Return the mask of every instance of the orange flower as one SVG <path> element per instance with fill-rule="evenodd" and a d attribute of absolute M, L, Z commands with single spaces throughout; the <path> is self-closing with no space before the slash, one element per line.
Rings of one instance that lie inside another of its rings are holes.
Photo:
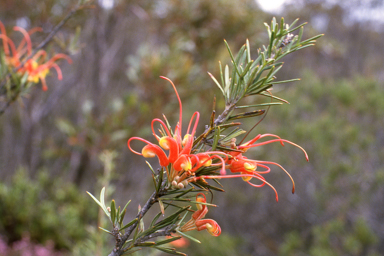
<path fill-rule="evenodd" d="M 12 40 L 7 36 L 6 31 L 4 26 L 0 21 L 0 38 L 2 39 L 5 56 L 6 63 L 13 68 L 18 68 L 18 73 L 22 75 L 26 73 L 28 74 L 27 79 L 28 82 L 39 83 L 37 82 L 41 81 L 43 90 L 46 91 L 47 87 L 45 79 L 51 68 L 55 68 L 59 80 L 63 79 L 62 78 L 62 73 L 60 68 L 55 62 L 59 59 L 66 59 L 68 63 L 72 63 L 72 61 L 67 55 L 63 54 L 57 54 L 53 56 L 49 61 L 45 61 L 47 53 L 43 50 L 39 51 L 21 66 L 20 66 L 23 61 L 24 60 L 32 55 L 32 42 L 29 36 L 38 31 L 41 31 L 41 28 L 34 28 L 27 32 L 26 30 L 20 27 L 14 27 L 14 30 L 22 33 L 24 37 L 17 48 Z"/>
<path fill-rule="evenodd" d="M 270 167 L 266 166 L 269 164 L 275 165 L 279 167 L 288 175 L 291 180 L 293 185 L 292 190 L 293 194 L 295 190 L 295 184 L 293 179 L 289 173 L 279 164 L 274 162 L 249 159 L 241 154 L 251 148 L 264 145 L 275 142 L 280 142 L 283 147 L 285 142 L 291 144 L 301 149 L 304 153 L 307 161 L 308 161 L 308 156 L 305 150 L 300 146 L 294 143 L 284 139 L 282 139 L 278 136 L 273 134 L 260 134 L 248 142 L 247 142 L 239 146 L 234 145 L 233 148 L 239 151 L 232 151 L 227 153 L 233 157 L 228 159 L 226 162 L 227 163 L 226 168 L 230 170 L 233 173 L 241 173 L 239 174 L 229 175 L 220 173 L 220 175 L 208 175 L 192 178 L 188 182 L 207 179 L 232 178 L 240 177 L 249 184 L 254 187 L 261 187 L 265 185 L 269 186 L 274 190 L 276 197 L 276 201 L 278 201 L 278 195 L 276 189 L 268 182 L 265 179 L 262 175 L 270 172 Z M 273 139 L 263 142 L 255 143 L 260 139 L 266 137 L 274 137 L 277 139 Z M 255 184 L 250 182 L 251 178 L 255 178 L 261 181 L 261 184 Z M 264 170 L 260 170 L 261 167 Z M 260 167 L 259 170 L 256 168 Z"/>
<path fill-rule="evenodd" d="M 184 237 L 180 237 L 180 238 L 171 242 L 170 241 L 170 245 L 171 245 L 178 248 L 184 248 L 189 246 L 189 240 L 188 240 Z M 172 236 L 167 236 L 167 238 L 172 238 Z"/>
<path fill-rule="evenodd" d="M 56 70 L 59 80 L 62 80 L 62 73 L 60 68 L 55 62 L 59 59 L 66 59 L 71 65 L 72 61 L 67 55 L 59 53 L 55 55 L 48 61 L 44 62 L 44 57 L 46 56 L 46 52 L 42 50 L 38 51 L 33 57 L 26 62 L 21 70 L 28 73 L 28 81 L 30 82 L 37 83 L 41 81 L 43 90 L 46 91 L 48 88 L 46 84 L 45 78 L 49 72 L 50 69 L 53 68 Z"/>
<path fill-rule="evenodd" d="M 221 233 L 221 229 L 217 222 L 211 219 L 203 219 L 208 212 L 208 208 L 206 204 L 196 204 L 196 205 L 198 209 L 192 215 L 190 220 L 183 225 L 180 229 L 181 232 L 185 232 L 195 230 L 201 231 L 202 230 L 206 230 L 213 236 L 219 236 Z M 196 197 L 196 201 L 202 203 L 206 203 L 206 198 L 204 194 L 203 193 L 199 193 Z"/>
<path fill-rule="evenodd" d="M 182 104 L 178 93 L 175 86 L 171 80 L 165 77 L 160 77 L 170 82 L 173 87 L 179 102 L 179 120 L 173 132 L 164 115 L 165 122 L 157 118 L 153 119 L 151 123 L 152 133 L 158 141 L 159 146 L 139 137 L 133 137 L 129 139 L 127 143 L 128 147 L 133 153 L 147 157 L 157 157 L 161 166 L 166 168 L 169 182 L 173 182 L 173 186 L 181 188 L 185 186 L 185 183 L 180 183 L 193 174 L 199 167 L 206 166 L 217 165 L 222 166 L 222 171 L 225 171 L 225 161 L 221 155 L 227 158 L 226 153 L 215 151 L 211 151 L 195 154 L 191 154 L 194 138 L 200 115 L 199 112 L 195 112 L 192 116 L 188 126 L 186 134 L 182 137 Z M 131 144 L 133 140 L 137 140 L 146 143 L 147 145 L 143 147 L 141 153 L 132 149 Z M 157 135 L 154 127 L 156 123 L 160 123 L 160 130 L 161 136 Z M 220 164 L 212 164 L 212 159 L 216 159 L 215 158 L 220 160 Z M 169 151 L 168 155 L 163 151 L 165 150 Z"/>

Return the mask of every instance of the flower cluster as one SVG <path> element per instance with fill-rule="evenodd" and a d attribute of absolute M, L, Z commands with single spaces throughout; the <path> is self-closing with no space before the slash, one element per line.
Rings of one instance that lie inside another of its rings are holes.
<path fill-rule="evenodd" d="M 295 190 L 295 186 L 292 176 L 279 164 L 274 162 L 249 159 L 243 155 L 248 149 L 276 142 L 280 142 L 283 147 L 285 142 L 301 149 L 304 153 L 308 162 L 308 156 L 304 149 L 298 145 L 273 134 L 260 134 L 247 142 L 237 145 L 235 137 L 232 139 L 229 147 L 224 148 L 220 146 L 220 150 L 204 150 L 202 146 L 198 149 L 194 147 L 195 143 L 195 135 L 200 115 L 199 112 L 195 112 L 192 116 L 188 126 L 186 134 L 182 137 L 182 104 L 178 93 L 175 86 L 171 80 L 165 77 L 161 77 L 171 83 L 173 87 L 179 102 L 179 120 L 173 132 L 165 116 L 163 121 L 157 118 L 153 119 L 151 125 L 153 135 L 158 140 L 158 145 L 139 137 L 133 137 L 128 140 L 127 144 L 129 149 L 134 153 L 148 158 L 157 157 L 160 165 L 167 174 L 168 189 L 184 189 L 189 183 L 193 188 L 193 184 L 208 184 L 205 179 L 241 178 L 253 187 L 261 187 L 265 185 L 270 186 L 275 192 L 277 202 L 279 197 L 276 190 L 262 175 L 270 172 L 270 165 L 275 165 L 282 169 L 289 177 L 293 183 L 292 194 Z M 191 219 L 181 227 L 180 231 L 201 230 L 207 229 L 212 235 L 217 236 L 222 232 L 219 226 L 214 220 L 207 219 L 203 219 L 208 211 L 205 195 L 200 192 L 196 198 L 198 210 L 192 215 Z M 133 141 L 140 141 L 146 144 L 140 152 L 133 149 L 131 145 Z M 159 136 L 155 130 L 155 124 L 159 123 Z M 256 184 L 250 181 L 254 178 L 261 182 Z M 260 139 L 267 138 L 273 138 L 268 140 L 260 142 Z M 230 170 L 231 174 L 227 174 L 226 170 Z M 212 171 L 209 172 L 203 172 L 208 169 Z"/>
<path fill-rule="evenodd" d="M 193 153 L 192 149 L 197 126 L 200 116 L 199 112 L 195 112 L 191 117 L 186 134 L 182 137 L 182 104 L 175 86 L 171 80 L 165 77 L 160 77 L 169 81 L 172 85 L 178 98 L 180 109 L 179 121 L 176 126 L 173 132 L 167 120 L 164 115 L 165 122 L 157 118 L 153 119 L 151 125 L 153 134 L 158 142 L 159 146 L 139 137 L 133 137 L 128 140 L 127 144 L 130 150 L 134 153 L 149 158 L 154 157 L 158 157 L 160 165 L 166 169 L 168 177 L 168 180 L 174 188 L 183 188 L 188 184 L 188 180 L 200 167 L 217 166 L 221 166 L 224 173 L 225 171 L 225 162 L 229 159 L 226 153 L 218 151 L 209 151 L 197 153 Z M 137 140 L 146 143 L 147 145 L 143 147 L 141 153 L 132 149 L 131 144 L 133 140 Z M 160 130 L 161 136 L 156 134 L 154 126 L 156 123 L 160 123 Z M 219 160 L 219 163 L 213 163 L 214 159 Z M 169 151 L 168 155 L 163 151 L 165 150 Z"/>
<path fill-rule="evenodd" d="M 30 36 L 35 33 L 43 30 L 40 28 L 34 28 L 28 31 L 23 28 L 15 26 L 14 30 L 22 33 L 23 37 L 18 46 L 16 47 L 15 43 L 7 36 L 5 28 L 2 22 L 0 20 L 0 39 L 2 39 L 3 47 L 5 58 L 5 62 L 9 67 L 11 69 L 16 69 L 18 74 L 22 76 L 26 75 L 27 80 L 28 82 L 37 83 L 41 81 L 43 90 L 46 91 L 48 88 L 46 84 L 45 78 L 48 74 L 50 69 L 53 68 L 56 70 L 59 80 L 62 80 L 62 73 L 60 67 L 56 63 L 57 60 L 62 59 L 66 59 L 68 63 L 72 63 L 70 57 L 62 53 L 56 54 L 48 60 L 46 51 L 42 50 L 37 51 L 34 55 Z"/>

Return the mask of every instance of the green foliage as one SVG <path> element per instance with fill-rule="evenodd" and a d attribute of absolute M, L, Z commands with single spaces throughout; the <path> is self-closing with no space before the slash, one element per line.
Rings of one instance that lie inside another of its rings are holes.
<path fill-rule="evenodd" d="M 320 225 L 317 225 L 312 228 L 312 233 L 310 238 L 311 244 L 306 244 L 301 235 L 296 231 L 292 231 L 285 236 L 285 241 L 279 248 L 281 255 L 300 255 L 323 256 L 344 255 L 342 254 L 353 255 L 361 255 L 368 250 L 371 246 L 376 244 L 378 240 L 377 236 L 371 230 L 364 219 L 360 218 L 353 223 L 349 223 L 343 218 L 338 218 L 326 222 Z"/>
<path fill-rule="evenodd" d="M 384 164 L 383 159 L 377 154 L 383 150 L 375 141 L 384 135 L 381 126 L 382 120 L 380 116 L 384 110 L 382 102 L 384 91 L 380 83 L 366 78 L 358 77 L 352 80 L 346 79 L 321 81 L 313 73 L 306 73 L 301 84 L 284 92 L 288 100 L 300 97 L 300 105 L 294 104 L 273 109 L 270 119 L 275 122 L 284 118 L 289 124 L 290 130 L 283 127 L 277 127 L 272 131 L 283 136 L 288 136 L 304 147 L 308 152 L 312 166 L 309 172 L 299 168 L 299 164 L 294 163 L 291 159 L 285 159 L 281 153 L 286 149 L 277 148 L 274 160 L 290 163 L 291 169 L 299 169 L 292 174 L 298 185 L 298 193 L 303 197 L 308 186 L 306 183 L 312 183 L 315 189 L 311 191 L 310 198 L 315 203 L 317 219 L 321 224 L 311 225 L 287 233 L 284 243 L 280 247 L 280 252 L 284 255 L 353 255 L 368 255 L 377 251 L 378 235 L 377 227 L 373 226 L 365 218 L 355 216 L 368 212 L 375 213 L 377 201 L 372 203 L 372 198 L 378 198 L 380 191 L 382 171 L 379 167 Z M 357 214 L 352 215 L 347 213 L 358 204 L 363 210 L 356 210 Z M 327 221 L 321 220 L 324 214 L 331 216 Z M 296 211 L 314 212 L 304 208 Z M 310 110 L 312 115 L 304 114 Z M 364 187 L 368 182 L 370 187 Z M 305 234 L 304 230 L 312 234 Z M 305 85 L 305 94 L 302 93 Z"/>
<path fill-rule="evenodd" d="M 0 234 L 8 238 L 8 242 L 19 241 L 26 232 L 30 236 L 31 240 L 40 243 L 44 243 L 49 240 L 53 241 L 56 248 L 70 249 L 75 243 L 87 238 L 87 233 L 85 229 L 86 222 L 95 221 L 95 205 L 91 203 L 86 195 L 82 195 L 74 185 L 63 182 L 59 179 L 52 179 L 47 171 L 40 171 L 36 180 L 28 178 L 25 168 L 20 168 L 14 176 L 10 184 L 0 183 L 0 225 Z"/>
<path fill-rule="evenodd" d="M 203 242 L 198 245 L 193 242 L 191 242 L 190 246 L 182 250 L 189 255 L 216 255 L 229 256 L 238 255 L 249 256 L 251 255 L 239 250 L 245 242 L 241 238 L 227 234 L 222 234 L 218 237 L 213 237 L 206 233 L 198 232 L 194 232 L 190 234 Z"/>

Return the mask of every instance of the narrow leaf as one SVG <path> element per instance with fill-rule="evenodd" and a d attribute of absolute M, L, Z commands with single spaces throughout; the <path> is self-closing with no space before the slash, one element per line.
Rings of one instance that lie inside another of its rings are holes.
<path fill-rule="evenodd" d="M 154 246 L 153 248 L 155 248 L 161 251 L 165 252 L 169 254 L 175 255 L 188 256 L 184 253 L 178 252 L 173 248 L 158 247 Z"/>
<path fill-rule="evenodd" d="M 278 102 L 272 102 L 270 103 L 265 103 L 253 105 L 239 106 L 236 107 L 236 109 L 248 108 L 255 107 L 262 107 L 276 105 L 281 105 L 284 103 Z"/>
<path fill-rule="evenodd" d="M 180 236 L 176 237 L 173 237 L 168 239 L 157 241 L 156 240 L 156 245 L 160 245 L 165 244 L 172 242 L 181 238 Z"/>
<path fill-rule="evenodd" d="M 141 248 L 139 248 L 134 250 L 128 251 L 123 253 L 122 255 L 129 255 L 141 250 L 143 249 Z"/>
<path fill-rule="evenodd" d="M 121 228 L 120 229 L 119 231 L 123 230 L 127 228 L 132 225 L 138 221 L 138 218 L 136 218 Z"/>
<path fill-rule="evenodd" d="M 111 220 L 113 225 L 115 225 L 116 217 L 116 207 L 115 202 L 113 199 L 111 202 L 111 208 L 110 206 L 111 210 Z"/>
<path fill-rule="evenodd" d="M 223 89 L 219 83 L 213 75 L 209 72 L 207 72 L 211 78 L 219 88 L 222 92 L 225 97 L 225 93 Z"/>
<path fill-rule="evenodd" d="M 151 228 L 153 226 L 162 214 L 160 211 L 154 218 L 151 223 L 150 226 Z"/>
<path fill-rule="evenodd" d="M 110 216 L 110 214 L 107 209 L 105 205 L 104 199 L 105 197 L 105 187 L 103 187 L 100 194 L 100 201 L 104 210 L 107 214 L 107 216 Z"/>
<path fill-rule="evenodd" d="M 110 231 L 105 229 L 101 227 L 99 227 L 99 229 L 111 235 L 113 235 L 111 231 L 110 233 Z"/>
<path fill-rule="evenodd" d="M 195 242 L 200 244 L 201 242 L 197 239 L 182 232 L 178 230 L 176 232 L 185 237 Z"/>
<path fill-rule="evenodd" d="M 161 199 L 158 199 L 160 210 L 163 215 L 165 214 L 164 205 Z"/>

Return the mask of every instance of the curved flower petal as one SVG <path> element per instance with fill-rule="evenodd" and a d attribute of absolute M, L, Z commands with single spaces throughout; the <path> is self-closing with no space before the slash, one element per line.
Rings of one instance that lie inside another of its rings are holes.
<path fill-rule="evenodd" d="M 199 220 L 195 222 L 198 231 L 204 230 L 205 229 L 213 236 L 219 236 L 221 233 L 221 229 L 217 222 L 211 219 L 206 219 L 202 220 Z"/>
<path fill-rule="evenodd" d="M 168 159 L 170 163 L 173 163 L 178 159 L 179 155 L 179 151 L 177 142 L 174 138 L 166 136 L 164 137 L 163 137 L 159 140 L 159 144 L 163 149 L 168 150 L 169 150 L 169 154 Z"/>
<path fill-rule="evenodd" d="M 127 145 L 130 150 L 134 153 L 149 158 L 157 156 L 159 160 L 160 165 L 163 167 L 168 165 L 169 163 L 168 159 L 164 151 L 158 146 L 146 140 L 139 137 L 133 137 L 128 140 Z M 142 154 L 132 149 L 130 144 L 132 140 L 138 140 L 143 142 L 147 144 L 142 150 Z"/>
<path fill-rule="evenodd" d="M 180 170 L 189 171 L 192 169 L 192 164 L 190 158 L 186 155 L 180 155 L 178 159 L 174 162 L 173 166 L 176 171 L 182 171 Z"/>

